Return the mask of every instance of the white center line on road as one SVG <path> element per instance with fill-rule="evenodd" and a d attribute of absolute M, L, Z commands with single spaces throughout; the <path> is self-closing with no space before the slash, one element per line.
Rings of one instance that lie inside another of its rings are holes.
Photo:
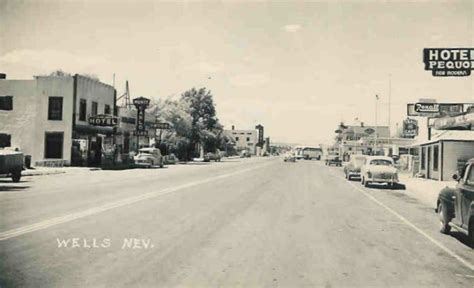
<path fill-rule="evenodd" d="M 332 173 L 336 177 L 344 180 L 344 182 L 350 185 L 358 191 L 365 195 L 369 199 L 385 209 L 419 234 L 423 236 L 433 244 L 461 263 L 466 267 L 472 271 L 474 271 L 474 265 L 469 262 L 445 246 L 441 243 L 430 236 L 425 232 L 407 219 L 403 216 L 377 199 L 362 188 L 357 186 L 352 182 L 347 181 L 344 177 Z"/>
<path fill-rule="evenodd" d="M 273 163 L 265 163 L 267 164 L 260 165 L 230 173 L 225 174 L 205 179 L 158 191 L 151 192 L 136 196 L 127 198 L 82 211 L 61 216 L 49 219 L 43 221 L 28 225 L 5 231 L 0 232 L 0 241 L 9 239 L 33 232 L 46 229 L 57 225 L 62 224 L 86 217 L 98 214 L 112 209 L 121 207 L 149 199 L 175 192 L 184 189 L 212 182 L 240 174 L 262 168 Z"/>

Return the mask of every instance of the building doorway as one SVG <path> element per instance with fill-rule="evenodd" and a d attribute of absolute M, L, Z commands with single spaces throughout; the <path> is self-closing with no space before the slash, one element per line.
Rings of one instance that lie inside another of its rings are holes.
<path fill-rule="evenodd" d="M 64 133 L 62 132 L 46 132 L 45 135 L 45 151 L 44 158 L 47 159 L 62 159 L 63 157 L 63 151 Z"/>
<path fill-rule="evenodd" d="M 102 138 L 98 136 L 92 136 L 89 138 L 88 157 L 88 166 L 93 167 L 97 167 L 101 165 L 102 151 Z"/>

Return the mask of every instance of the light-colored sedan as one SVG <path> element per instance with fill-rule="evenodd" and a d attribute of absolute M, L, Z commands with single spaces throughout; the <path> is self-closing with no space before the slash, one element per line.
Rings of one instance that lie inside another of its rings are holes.
<path fill-rule="evenodd" d="M 139 153 L 134 158 L 134 160 L 135 164 L 139 166 L 151 168 L 153 166 L 158 165 L 161 169 L 164 165 L 164 160 L 162 155 L 161 154 L 160 149 L 151 147 L 146 147 L 148 148 L 143 148 L 139 149 Z"/>
<path fill-rule="evenodd" d="M 361 184 L 367 187 L 373 183 L 386 183 L 392 188 L 399 182 L 397 169 L 394 167 L 394 163 L 392 158 L 384 156 L 371 156 L 366 159 L 365 164 L 361 168 Z"/>

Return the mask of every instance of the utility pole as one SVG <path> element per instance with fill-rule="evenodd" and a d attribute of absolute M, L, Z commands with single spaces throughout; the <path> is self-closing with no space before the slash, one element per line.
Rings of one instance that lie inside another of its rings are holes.
<path fill-rule="evenodd" d="M 379 97 L 376 93 L 375 106 L 375 125 L 374 148 L 374 155 L 377 155 L 377 149 L 378 125 L 378 103 Z"/>
<path fill-rule="evenodd" d="M 389 74 L 389 83 L 388 100 L 388 119 L 389 135 L 389 139 L 391 139 L 391 132 L 390 134 L 391 126 L 391 74 Z"/>

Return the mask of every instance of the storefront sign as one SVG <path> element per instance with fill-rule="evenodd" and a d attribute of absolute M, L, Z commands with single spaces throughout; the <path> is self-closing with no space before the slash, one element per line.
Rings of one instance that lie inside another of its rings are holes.
<path fill-rule="evenodd" d="M 464 104 L 462 103 L 416 103 L 412 104 L 407 104 L 407 116 L 433 117 L 446 116 L 451 116 L 458 115 L 464 112 L 464 108 L 463 110 Z"/>
<path fill-rule="evenodd" d="M 460 77 L 465 76 L 469 76 L 474 68 L 474 48 L 425 48 L 423 51 L 423 59 L 425 66 L 425 70 L 432 71 L 432 75 L 444 77 L 449 76 L 455 76 Z"/>
<path fill-rule="evenodd" d="M 367 128 L 363 131 L 367 134 L 370 135 L 374 133 L 376 131 L 372 128 Z"/>
<path fill-rule="evenodd" d="M 135 106 L 137 110 L 136 132 L 135 135 L 138 136 L 146 136 L 147 134 L 145 123 L 145 111 L 148 106 L 151 100 L 143 97 L 140 97 L 138 98 L 133 99 L 133 103 Z"/>
<path fill-rule="evenodd" d="M 141 97 L 133 99 L 133 103 L 134 105 L 138 110 L 142 109 L 146 109 L 149 105 L 150 101 L 150 99 L 144 97 Z"/>
<path fill-rule="evenodd" d="M 133 135 L 136 136 L 148 136 L 148 131 L 146 130 L 142 130 L 144 131 L 133 131 Z"/>
<path fill-rule="evenodd" d="M 418 135 L 418 121 L 414 119 L 408 118 L 407 119 L 403 121 L 403 135 L 406 137 L 414 137 Z"/>
<path fill-rule="evenodd" d="M 117 126 L 118 122 L 118 118 L 115 117 L 111 115 L 103 114 L 97 114 L 99 115 L 91 116 L 89 117 L 88 121 L 90 125 L 96 126 L 113 127 Z"/>
<path fill-rule="evenodd" d="M 145 110 L 143 109 L 138 109 L 137 112 L 137 116 L 136 131 L 145 131 Z"/>
<path fill-rule="evenodd" d="M 439 104 L 435 103 L 416 103 L 414 107 L 415 112 L 422 113 L 438 113 L 439 111 Z"/>
<path fill-rule="evenodd" d="M 151 125 L 152 128 L 159 129 L 167 130 L 170 129 L 170 124 L 168 123 L 155 123 Z"/>

